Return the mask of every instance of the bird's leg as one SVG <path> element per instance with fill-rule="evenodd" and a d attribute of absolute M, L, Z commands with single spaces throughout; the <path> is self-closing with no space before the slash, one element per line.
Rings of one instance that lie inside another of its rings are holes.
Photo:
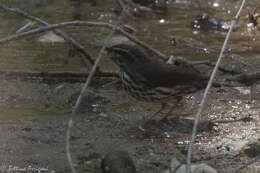
<path fill-rule="evenodd" d="M 175 108 L 174 104 L 172 107 L 171 105 L 170 111 L 160 120 L 165 121 L 167 121 L 168 116 L 170 116 L 172 112 Z"/>
<path fill-rule="evenodd" d="M 177 102 L 173 105 L 171 107 L 169 111 L 162 119 L 162 121 L 167 121 L 168 115 L 169 117 L 172 113 L 172 112 L 175 108 L 178 103 L 182 100 L 182 96 L 175 97 L 176 101 L 174 102 Z"/>
<path fill-rule="evenodd" d="M 148 119 L 153 119 L 154 117 L 160 113 L 166 108 L 167 105 L 168 104 L 163 102 L 161 105 L 161 108 Z"/>

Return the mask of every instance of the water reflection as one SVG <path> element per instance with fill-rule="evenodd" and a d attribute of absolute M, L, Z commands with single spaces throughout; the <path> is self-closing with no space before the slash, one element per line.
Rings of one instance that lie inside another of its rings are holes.
<path fill-rule="evenodd" d="M 218 21 L 230 22 L 233 17 L 240 2 L 238 1 L 210 0 L 211 1 L 199 0 L 192 1 L 188 0 L 178 0 L 154 1 L 154 4 L 149 4 L 148 1 L 136 1 L 135 2 L 150 8 L 152 11 L 143 12 L 137 16 L 126 16 L 124 23 L 130 27 L 135 28 L 137 37 L 163 52 L 167 54 L 173 54 L 187 58 L 198 59 L 204 58 L 201 55 L 191 50 L 187 52 L 185 40 L 194 39 L 193 46 L 197 42 L 204 44 L 203 49 L 208 50 L 213 50 L 206 58 L 215 58 L 225 36 L 211 31 L 203 32 L 192 28 L 190 23 L 195 20 L 197 16 L 201 16 L 205 13 L 208 13 L 216 23 L 222 23 Z M 2 1 L 13 7 L 23 8 L 28 11 L 39 17 L 44 16 L 44 20 L 52 23 L 70 20 L 85 20 L 111 22 L 115 21 L 116 15 L 113 10 L 116 6 L 113 0 L 109 0 L 102 3 L 93 0 L 83 1 L 82 0 L 60 1 L 62 0 L 54 1 L 47 0 L 43 1 L 37 1 L 27 0 L 27 5 L 24 5 L 24 1 L 10 0 L 12 1 Z M 256 64 L 258 53 L 255 48 L 257 47 L 259 40 L 257 36 L 248 35 L 247 32 L 252 32 L 246 29 L 246 19 L 240 20 L 241 28 L 237 32 L 233 33 L 230 44 L 232 47 L 232 53 L 240 53 L 244 47 L 252 47 L 247 53 Z M 102 28 L 70 27 L 68 30 L 73 37 L 88 47 L 88 51 L 95 54 L 96 48 L 91 50 L 92 45 L 98 46 L 102 45 L 102 41 L 108 30 Z M 0 17 L 2 22 L 1 27 L 1 33 L 2 37 L 6 35 L 5 33 L 12 31 L 16 31 L 20 28 L 15 24 L 22 20 L 20 17 L 2 13 Z M 173 36 L 177 41 L 177 47 L 169 49 L 168 43 Z M 38 45 L 33 42 L 29 41 L 22 43 L 21 48 L 25 46 L 32 47 Z M 155 8 L 167 9 L 167 13 L 162 13 L 158 14 Z M 48 46 L 39 45 L 39 48 L 49 53 Z M 80 56 L 76 53 L 69 53 L 63 57 L 73 55 L 73 57 Z M 63 53 L 65 49 L 68 49 L 66 43 L 61 47 Z M 227 30 L 229 25 L 220 26 L 221 29 Z M 257 1 L 250 1 L 252 9 Z M 248 42 L 249 37 L 253 37 L 254 43 Z M 30 52 L 25 58 L 32 56 Z M 42 60 L 36 60 L 33 62 L 42 62 Z M 11 63 L 7 59 L 5 63 Z M 9 49 L 13 43 L 10 42 Z M 40 57 L 33 57 L 34 60 Z M 21 67 L 22 62 L 17 66 Z M 241 15 L 246 16 L 246 12 Z M 16 29 L 11 30 L 12 26 Z M 20 60 L 24 61 L 22 56 Z M 30 12 L 31 7 L 34 8 Z M 5 47 L 6 51 L 9 48 Z M 56 50 L 60 53 L 59 49 Z M 253 34 L 259 34 L 257 32 Z"/>

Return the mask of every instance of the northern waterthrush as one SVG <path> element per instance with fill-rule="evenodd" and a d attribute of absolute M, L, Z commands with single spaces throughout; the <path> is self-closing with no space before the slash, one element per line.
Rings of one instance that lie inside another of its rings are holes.
<path fill-rule="evenodd" d="M 205 88 L 208 80 L 208 76 L 204 75 L 198 70 L 194 66 L 187 63 L 171 64 L 167 64 L 158 60 L 154 59 L 150 57 L 143 51 L 135 45 L 120 44 L 107 48 L 108 52 L 112 52 L 115 54 L 110 58 L 118 65 L 120 69 L 120 78 L 123 85 L 124 90 L 129 94 L 138 100 L 148 102 L 158 102 L 162 103 L 162 107 L 156 114 L 162 110 L 169 101 L 170 99 L 174 99 L 179 100 L 185 95 L 192 93 Z M 171 109 L 169 113 L 173 110 Z"/>

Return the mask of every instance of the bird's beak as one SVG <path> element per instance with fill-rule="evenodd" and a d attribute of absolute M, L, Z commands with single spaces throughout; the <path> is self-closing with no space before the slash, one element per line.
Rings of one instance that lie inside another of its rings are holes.
<path fill-rule="evenodd" d="M 109 55 L 109 57 L 112 61 L 116 62 L 117 58 L 117 55 L 113 47 L 106 47 L 106 50 L 108 54 L 110 54 L 112 55 Z"/>
<path fill-rule="evenodd" d="M 109 52 L 113 52 L 113 48 L 111 47 L 106 47 L 106 51 Z"/>
<path fill-rule="evenodd" d="M 115 46 L 110 46 L 112 47 L 107 47 L 106 50 L 107 51 L 111 53 L 117 53 L 118 52 L 119 53 L 120 52 L 122 48 Z"/>
<path fill-rule="evenodd" d="M 105 49 L 109 52 L 112 52 L 117 54 L 121 54 L 120 55 L 127 53 L 125 54 L 129 53 L 129 50 L 124 47 L 123 47 L 120 45 L 116 45 L 114 46 L 108 47 Z"/>

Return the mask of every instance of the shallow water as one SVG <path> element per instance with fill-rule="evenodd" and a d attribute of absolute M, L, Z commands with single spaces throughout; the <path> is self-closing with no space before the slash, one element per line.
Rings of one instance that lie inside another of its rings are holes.
<path fill-rule="evenodd" d="M 146 12 L 141 13 L 137 16 L 127 16 L 123 23 L 131 26 L 137 30 L 136 36 L 150 45 L 168 55 L 181 56 L 188 59 L 195 60 L 207 59 L 215 61 L 221 48 L 226 33 L 222 32 L 207 31 L 199 31 L 191 27 L 191 22 L 203 13 L 207 13 L 211 16 L 228 22 L 233 18 L 241 2 L 233 0 L 228 2 L 223 0 L 205 1 L 201 0 L 193 1 L 177 1 L 171 0 L 168 5 L 168 12 L 165 14 L 158 14 L 150 12 Z M 16 40 L 2 45 L 0 49 L 0 56 L 1 60 L 0 69 L 34 71 L 84 71 L 86 70 L 79 60 L 78 56 L 73 57 L 69 57 L 68 52 L 69 46 L 65 43 L 41 43 L 37 41 L 38 35 L 31 38 Z M 2 1 L 12 7 L 18 7 L 27 11 L 33 15 L 37 16 L 50 23 L 55 23 L 65 21 L 78 20 L 97 21 L 114 22 L 116 17 L 112 10 L 115 6 L 115 2 L 111 0 L 103 1 L 78 1 L 77 3 L 73 1 L 53 1 L 49 0 L 41 1 L 26 1 L 26 5 L 21 1 L 14 0 L 10 1 Z M 248 10 L 253 10 L 257 1 L 250 1 L 242 12 L 240 21 L 241 27 L 238 31 L 232 33 L 231 39 L 228 45 L 226 53 L 227 57 L 233 54 L 237 54 L 250 63 L 259 64 L 258 55 L 259 33 L 248 33 L 246 26 L 246 21 L 245 16 Z M 86 50 L 95 58 L 105 35 L 101 33 L 107 33 L 108 29 L 102 28 L 74 27 L 69 27 L 65 29 L 70 32 L 80 43 L 86 46 Z M 1 22 L 0 27 L 1 28 L 0 35 L 2 38 L 15 32 L 25 23 L 24 18 L 14 14 L 2 11 L 0 15 Z M 176 45 L 170 47 L 169 42 L 173 37 L 176 41 Z M 108 60 L 104 58 L 103 66 L 107 66 Z"/>

